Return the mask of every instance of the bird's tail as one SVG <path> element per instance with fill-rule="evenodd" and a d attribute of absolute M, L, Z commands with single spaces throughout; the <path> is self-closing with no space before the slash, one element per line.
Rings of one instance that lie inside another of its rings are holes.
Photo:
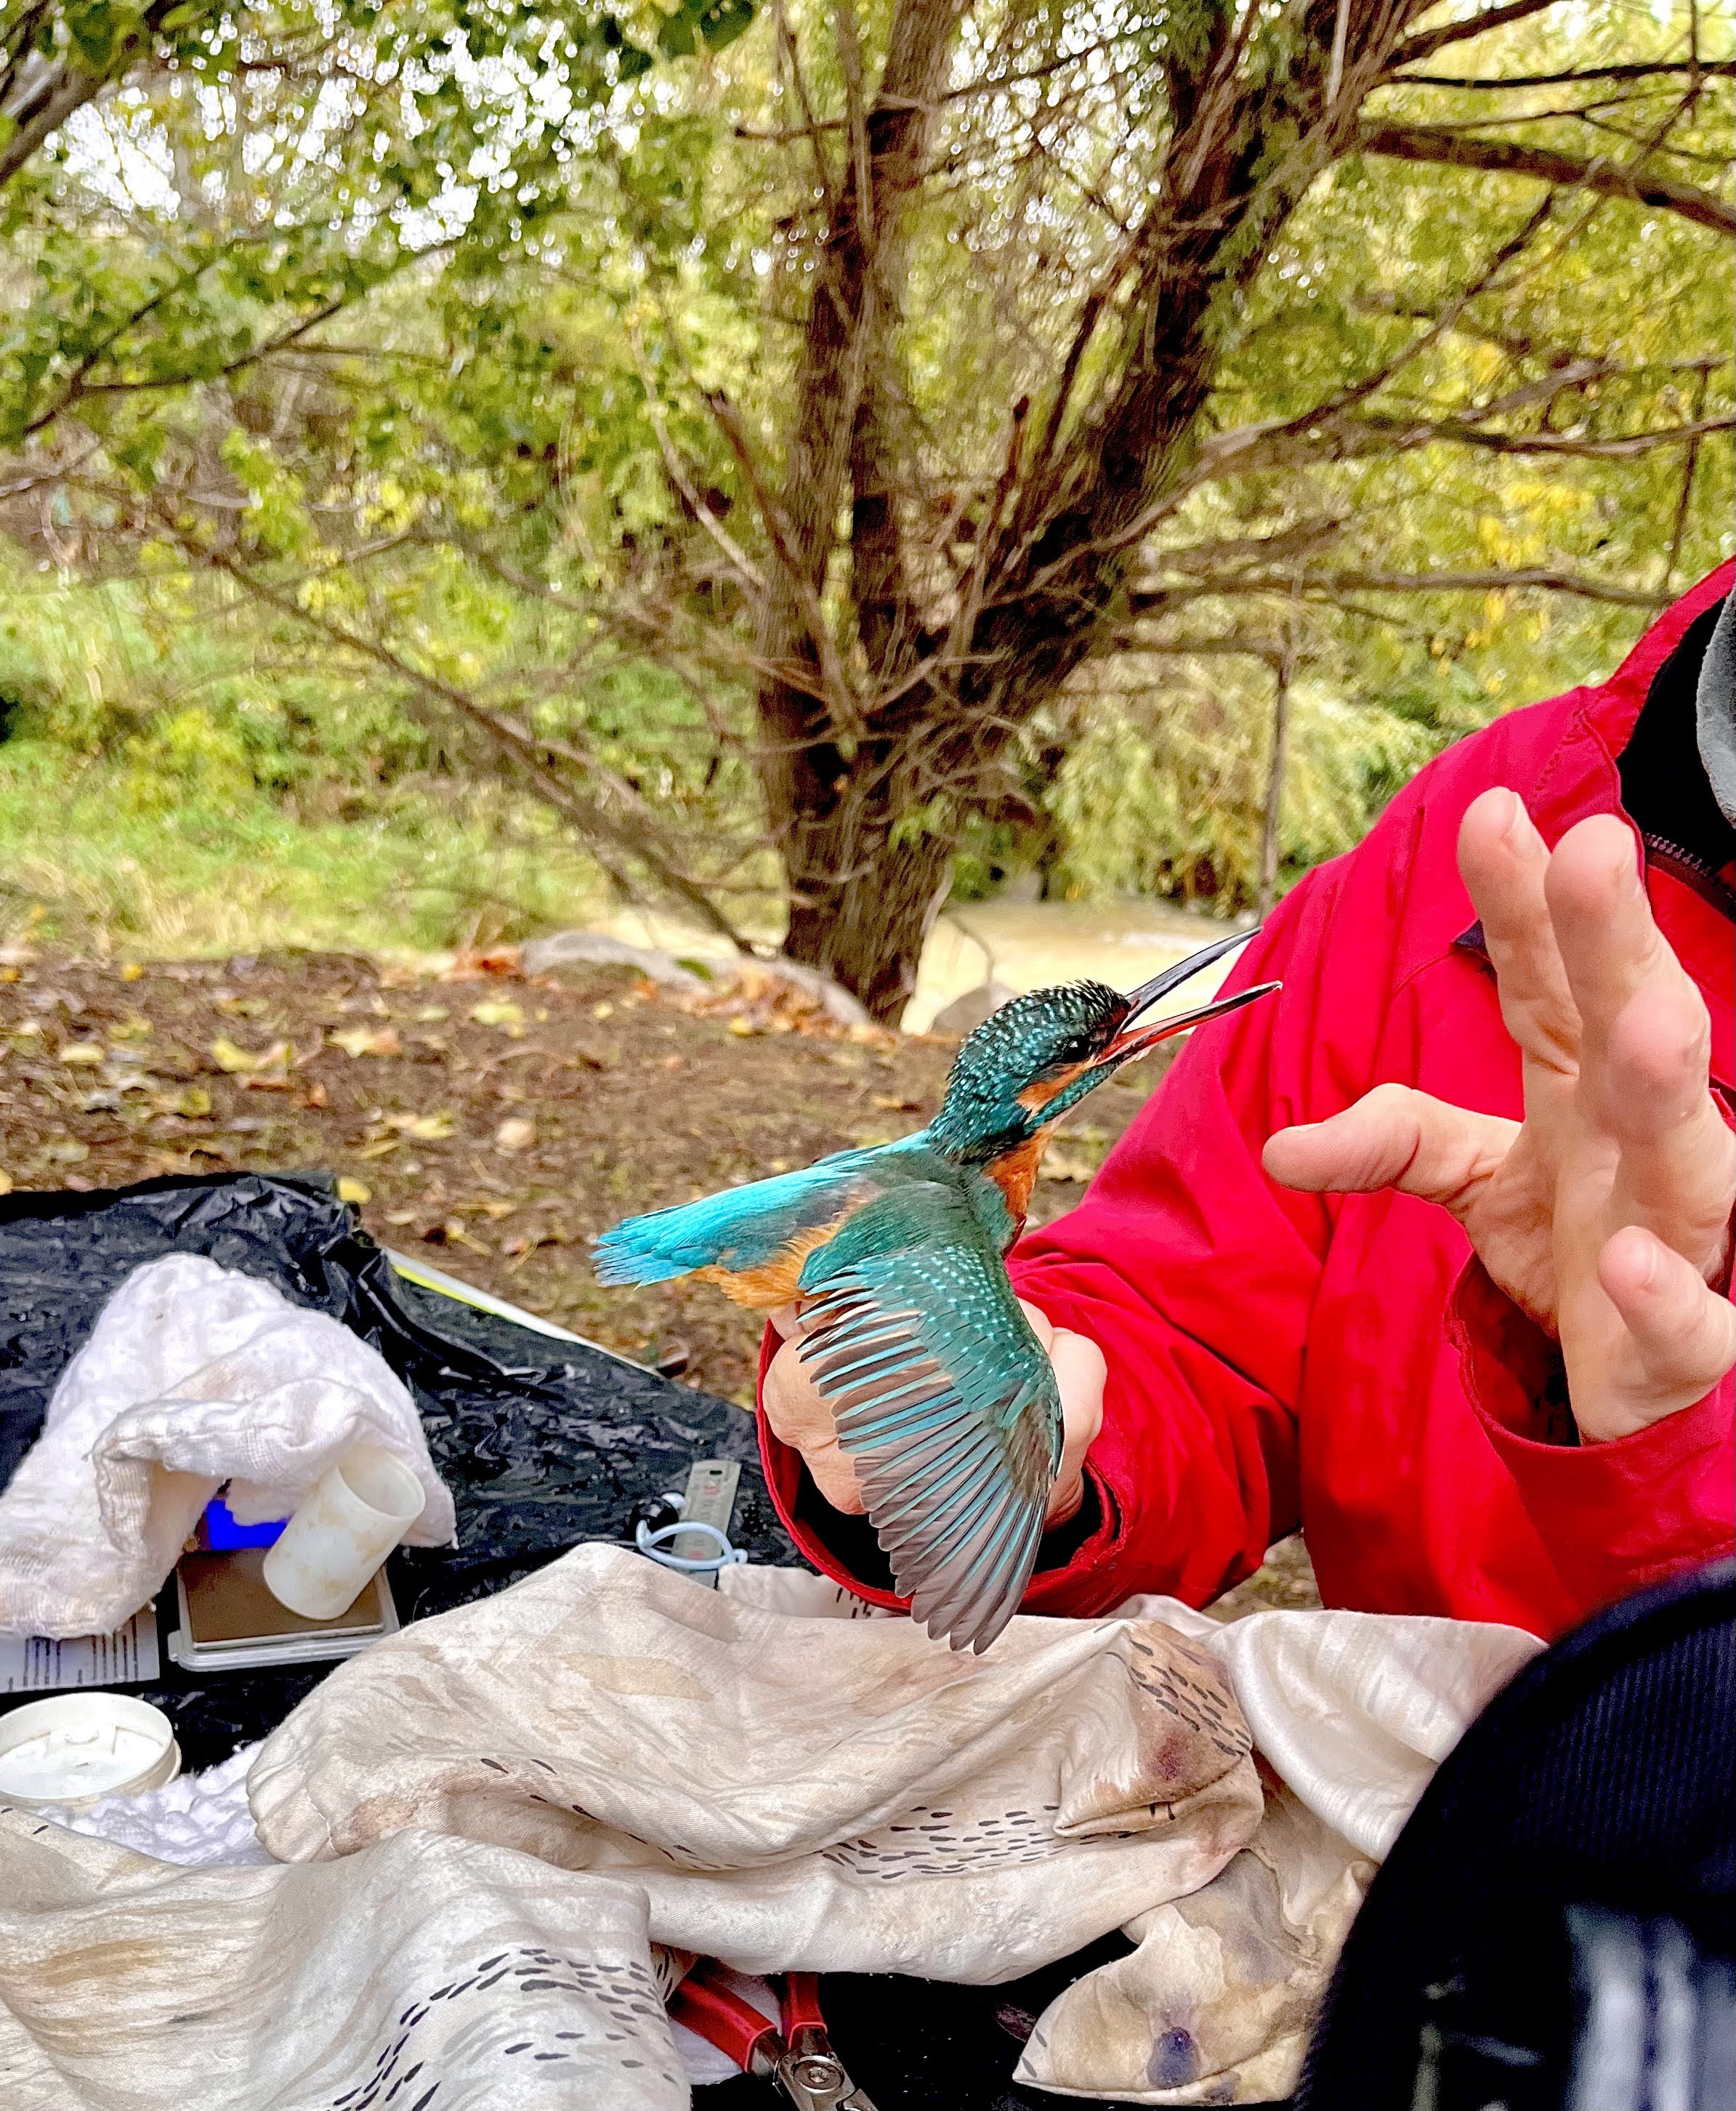
<path fill-rule="evenodd" d="M 838 1153 L 807 1168 L 625 1220 L 595 1240 L 593 1252 L 593 1273 L 604 1287 L 647 1284 L 675 1278 L 705 1268 L 719 1268 L 733 1275 L 768 1267 L 788 1252 L 793 1244 L 846 1211 L 870 1151 Z"/>

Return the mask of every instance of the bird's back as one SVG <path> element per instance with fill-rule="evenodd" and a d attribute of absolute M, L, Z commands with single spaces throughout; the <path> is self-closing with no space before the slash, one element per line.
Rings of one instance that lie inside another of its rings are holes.
<path fill-rule="evenodd" d="M 593 1264 L 598 1282 L 607 1286 L 652 1283 L 691 1274 L 715 1282 L 738 1303 L 765 1310 L 795 1300 L 807 1257 L 825 1246 L 862 1206 L 904 1185 L 958 1176 L 920 1133 L 891 1145 L 837 1153 L 802 1169 L 625 1221 L 596 1241 Z"/>

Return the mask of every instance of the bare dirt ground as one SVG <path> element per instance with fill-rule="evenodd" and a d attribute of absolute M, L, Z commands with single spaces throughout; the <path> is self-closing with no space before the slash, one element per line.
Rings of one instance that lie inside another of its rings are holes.
<path fill-rule="evenodd" d="M 85 962 L 46 955 L 0 961 L 0 1188 L 105 1187 L 172 1172 L 325 1170 L 342 1178 L 374 1237 L 586 1337 L 744 1405 L 752 1402 L 760 1327 L 706 1285 L 680 1284 L 606 1292 L 591 1277 L 589 1241 L 618 1219 L 911 1131 L 936 1111 L 955 1044 L 929 1037 L 845 1033 L 781 987 L 679 1000 L 626 969 L 593 967 L 527 979 L 506 953 L 432 976 L 344 956 L 295 955 L 181 963 Z M 1040 1223 L 1070 1208 L 1161 1074 L 1158 1057 L 1102 1089 L 1049 1152 L 1032 1212 Z M 1240 1593 L 1262 1605 L 1309 1602 L 1313 1589 L 1299 1542 L 1291 1542 Z"/>

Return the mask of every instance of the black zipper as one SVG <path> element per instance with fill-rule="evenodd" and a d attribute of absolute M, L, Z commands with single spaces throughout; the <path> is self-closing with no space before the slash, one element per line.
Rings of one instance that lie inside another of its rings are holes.
<path fill-rule="evenodd" d="M 1644 832 L 1642 837 L 1649 864 L 1656 864 L 1670 871 L 1730 920 L 1736 920 L 1736 891 L 1720 878 L 1720 870 L 1709 859 L 1690 851 L 1670 840 Z"/>

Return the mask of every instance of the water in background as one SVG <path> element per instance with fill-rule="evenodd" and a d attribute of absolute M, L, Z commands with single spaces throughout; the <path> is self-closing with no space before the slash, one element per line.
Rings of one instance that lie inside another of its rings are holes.
<path fill-rule="evenodd" d="M 983 901 L 948 909 L 938 920 L 922 957 L 916 992 L 902 1022 L 907 1031 L 921 1032 L 953 998 L 993 979 L 1017 992 L 1088 976 L 1128 989 L 1224 934 L 1229 927 L 1221 920 L 1149 900 L 1126 899 L 1100 903 Z M 725 951 L 715 936 L 648 912 L 627 909 L 601 928 L 630 943 L 664 947 L 679 955 L 709 960 Z M 1227 975 L 1232 959 L 1215 964 L 1165 1009 L 1183 1009 L 1207 1000 Z"/>

